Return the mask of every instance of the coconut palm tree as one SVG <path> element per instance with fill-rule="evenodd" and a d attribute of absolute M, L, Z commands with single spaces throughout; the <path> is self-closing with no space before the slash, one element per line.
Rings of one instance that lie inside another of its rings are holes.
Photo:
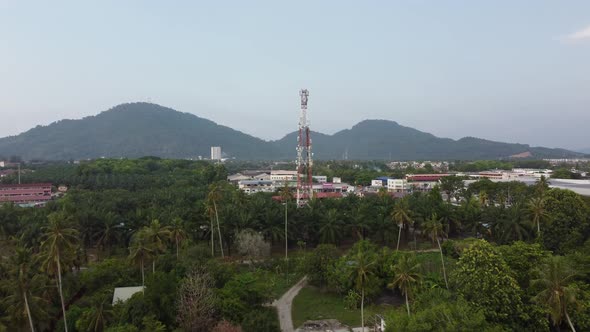
<path fill-rule="evenodd" d="M 421 279 L 421 276 L 419 272 L 420 266 L 414 255 L 405 254 L 400 257 L 398 262 L 392 267 L 395 274 L 394 281 L 387 286 L 391 288 L 396 288 L 400 290 L 405 299 L 408 315 L 410 315 L 409 298 L 411 296 L 413 288 L 418 284 Z"/>
<path fill-rule="evenodd" d="M 375 257 L 363 249 L 361 245 L 352 258 L 352 268 L 350 272 L 350 277 L 353 281 L 356 289 L 361 292 L 361 319 L 362 331 L 364 331 L 364 308 L 365 288 L 367 284 L 374 275 L 374 271 L 376 263 Z"/>
<path fill-rule="evenodd" d="M 540 223 L 545 220 L 549 217 L 549 213 L 547 211 L 545 207 L 545 199 L 540 197 L 534 197 L 529 200 L 528 205 L 528 212 L 531 218 L 532 223 L 537 226 L 537 235 L 539 238 L 541 234 L 540 231 Z"/>
<path fill-rule="evenodd" d="M 154 252 L 151 246 L 151 244 L 145 232 L 140 231 L 135 234 L 132 238 L 131 242 L 129 259 L 135 264 L 139 266 L 141 271 L 142 281 L 142 286 L 145 286 L 145 274 L 144 270 L 145 262 L 148 261 L 154 257 Z"/>
<path fill-rule="evenodd" d="M 48 305 L 47 301 L 41 297 L 34 295 L 38 290 L 44 288 L 45 284 L 43 279 L 43 275 L 35 273 L 34 257 L 30 249 L 18 246 L 10 258 L 8 268 L 8 278 L 0 282 L 0 285 L 7 295 L 0 301 L 8 308 L 7 312 L 14 321 L 19 322 L 24 325 L 24 320 L 26 320 L 31 331 L 35 331 L 34 318 L 46 318 L 47 313 L 42 309 Z"/>
<path fill-rule="evenodd" d="M 97 332 L 103 331 L 111 318 L 113 317 L 113 313 L 109 300 L 111 296 L 111 292 L 106 292 L 93 297 L 91 300 L 91 306 L 89 310 L 84 312 L 76 325 L 79 330 Z"/>
<path fill-rule="evenodd" d="M 446 270 L 444 261 L 444 257 L 440 241 L 440 237 L 445 237 L 446 233 L 445 228 L 441 222 L 441 219 L 438 219 L 437 215 L 433 214 L 430 219 L 423 225 L 423 231 L 433 242 L 436 241 L 438 245 L 440 253 L 443 273 L 445 283 L 447 290 L 449 287 L 446 274 Z"/>
<path fill-rule="evenodd" d="M 411 217 L 411 213 L 408 202 L 405 198 L 400 199 L 395 205 L 391 216 L 393 221 L 397 224 L 399 229 L 397 245 L 396 250 L 399 250 L 400 241 L 401 237 L 402 229 L 407 228 L 412 225 L 414 221 Z"/>
<path fill-rule="evenodd" d="M 545 176 L 543 174 L 536 182 L 535 186 L 535 190 L 537 194 L 540 198 L 544 198 L 545 191 L 546 192 L 549 188 L 549 182 Z"/>
<path fill-rule="evenodd" d="M 532 299 L 536 302 L 546 307 L 550 314 L 552 322 L 556 326 L 560 325 L 565 316 L 568 324 L 572 331 L 576 331 L 568 313 L 567 307 L 576 303 L 576 289 L 570 285 L 576 275 L 563 256 L 550 256 L 539 271 L 539 279 L 533 280 L 531 286 L 543 289 Z"/>
<path fill-rule="evenodd" d="M 178 260 L 179 254 L 179 247 L 181 242 L 187 239 L 187 233 L 186 233 L 184 224 L 183 220 L 177 217 L 172 220 L 171 224 L 168 229 L 169 231 L 169 237 L 174 240 L 176 248 L 176 256 Z"/>
<path fill-rule="evenodd" d="M 216 184 L 212 184 L 209 191 L 206 202 L 207 209 L 211 218 L 214 214 L 216 220 L 219 239 L 220 249 L 222 258 L 224 258 L 223 244 L 222 240 L 221 229 L 219 219 L 219 215 L 217 205 L 221 200 L 222 196 L 221 188 Z M 211 232 L 213 232 L 213 224 L 211 224 Z M 213 240 L 213 234 L 212 237 Z"/>
<path fill-rule="evenodd" d="M 53 213 L 48 216 L 48 225 L 43 228 L 44 233 L 41 248 L 45 252 L 46 258 L 44 265 L 50 273 L 56 275 L 62 310 L 62 314 L 64 321 L 64 328 L 66 332 L 68 331 L 67 324 L 65 304 L 62 286 L 62 257 L 68 256 L 73 252 L 78 241 L 78 232 L 76 229 L 69 227 L 69 223 L 62 212 Z"/>
<path fill-rule="evenodd" d="M 169 227 L 163 227 L 157 219 L 153 219 L 150 225 L 140 230 L 140 232 L 143 232 L 155 256 L 165 251 L 167 242 L 170 238 L 170 231 Z M 155 273 L 155 258 L 152 261 L 152 272 Z"/>

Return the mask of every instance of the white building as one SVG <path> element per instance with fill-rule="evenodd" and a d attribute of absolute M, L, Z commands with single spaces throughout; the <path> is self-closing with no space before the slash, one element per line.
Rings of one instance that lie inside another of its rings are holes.
<path fill-rule="evenodd" d="M 389 192 L 405 192 L 408 188 L 408 183 L 406 179 L 388 179 L 387 182 L 387 188 Z"/>
<path fill-rule="evenodd" d="M 316 180 L 319 183 L 326 183 L 327 181 L 327 176 L 315 175 L 317 176 L 312 176 L 312 178 Z"/>
<path fill-rule="evenodd" d="M 297 181 L 297 171 L 283 170 L 272 170 L 270 174 L 270 180 L 276 183 L 276 182 L 280 182 L 285 183 L 283 182 Z"/>
<path fill-rule="evenodd" d="M 221 147 L 217 146 L 212 146 L 211 149 L 211 160 L 222 160 Z"/>
<path fill-rule="evenodd" d="M 381 180 L 372 180 L 371 183 L 371 187 L 383 187 L 383 181 Z"/>
<path fill-rule="evenodd" d="M 340 177 L 333 177 L 333 179 L 332 183 L 341 183 L 342 181 Z"/>
<path fill-rule="evenodd" d="M 238 181 L 238 188 L 247 194 L 252 194 L 260 192 L 274 192 L 275 188 L 272 181 L 249 180 Z"/>

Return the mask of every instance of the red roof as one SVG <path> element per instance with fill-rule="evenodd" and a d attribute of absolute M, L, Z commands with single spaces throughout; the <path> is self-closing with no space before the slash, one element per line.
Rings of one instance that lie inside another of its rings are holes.
<path fill-rule="evenodd" d="M 406 176 L 407 180 L 416 181 L 436 181 L 440 180 L 440 178 L 452 175 L 450 174 L 418 174 L 416 175 L 408 175 Z"/>
<path fill-rule="evenodd" d="M 0 184 L 0 188 L 19 188 L 44 187 L 50 187 L 53 185 L 50 183 L 32 183 L 28 184 Z"/>

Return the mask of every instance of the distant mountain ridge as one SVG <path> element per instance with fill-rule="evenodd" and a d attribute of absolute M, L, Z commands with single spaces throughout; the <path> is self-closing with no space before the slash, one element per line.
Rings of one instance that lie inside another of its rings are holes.
<path fill-rule="evenodd" d="M 116 106 L 95 116 L 91 116 L 76 120 L 61 120 L 46 126 L 38 126 L 18 135 L 0 138 L 0 156 L 18 155 L 26 159 L 64 160 L 109 157 L 140 157 L 148 155 L 172 158 L 193 158 L 198 156 L 209 157 L 211 146 L 221 146 L 225 155 L 241 159 L 282 159 L 291 160 L 295 159 L 296 131 L 276 141 L 266 141 L 189 113 L 183 113 L 159 105 L 147 103 L 129 103 Z M 397 160 L 420 159 L 495 159 L 529 153 L 535 158 L 547 158 L 578 157 L 584 154 L 562 149 L 552 149 L 519 144 L 504 143 L 469 137 L 456 140 L 442 138 L 386 120 L 365 120 L 348 129 L 342 130 L 332 135 L 312 132 L 314 158 L 319 159 L 393 159 Z"/>

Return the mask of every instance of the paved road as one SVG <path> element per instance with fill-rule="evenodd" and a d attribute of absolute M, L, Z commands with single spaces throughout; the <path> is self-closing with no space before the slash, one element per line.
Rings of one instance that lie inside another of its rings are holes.
<path fill-rule="evenodd" d="M 296 284 L 290 289 L 279 299 L 273 302 L 272 305 L 276 307 L 278 312 L 280 322 L 281 332 L 294 332 L 291 308 L 292 310 L 292 302 L 294 298 L 298 293 L 307 283 L 307 276 L 305 276 Z"/>

